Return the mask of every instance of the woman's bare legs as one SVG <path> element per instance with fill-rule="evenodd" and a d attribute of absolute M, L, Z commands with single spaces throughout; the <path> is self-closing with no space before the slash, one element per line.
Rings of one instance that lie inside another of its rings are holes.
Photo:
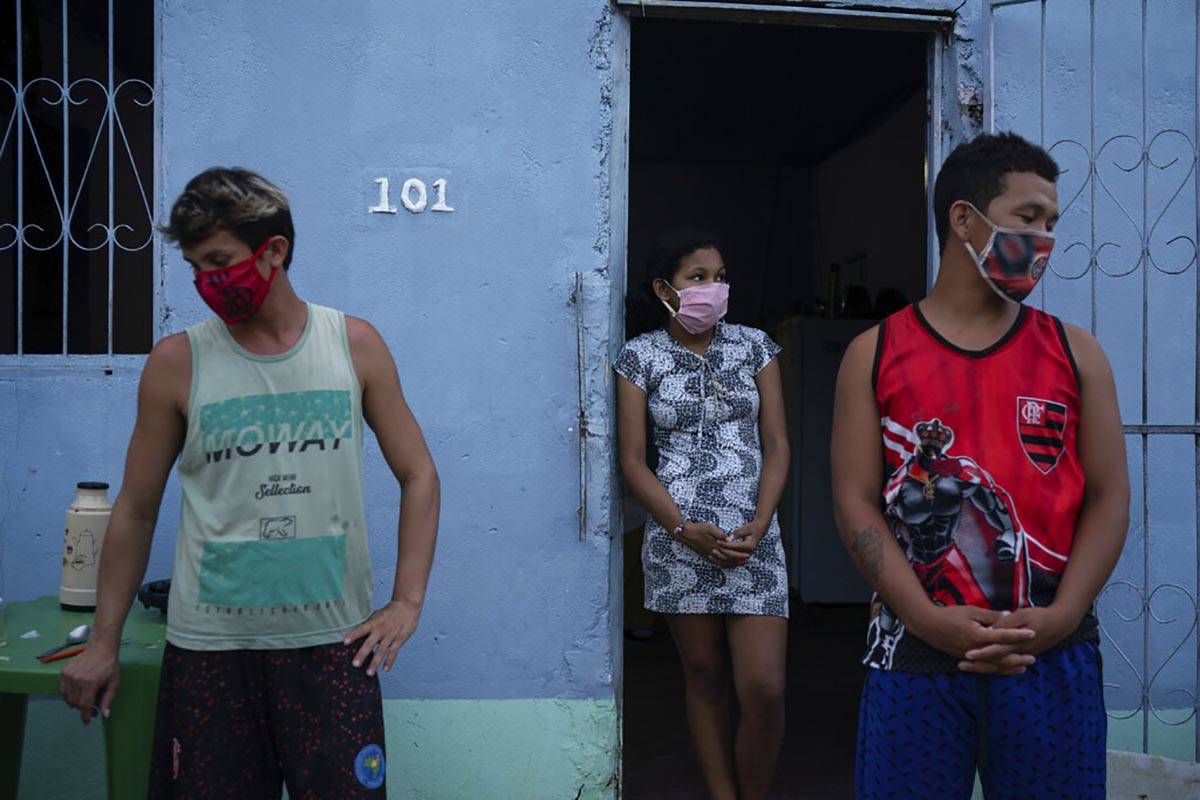
<path fill-rule="evenodd" d="M 693 614 L 667 614 L 666 618 L 680 655 L 685 678 L 685 697 L 690 732 L 708 791 L 713 800 L 739 800 L 734 775 L 730 687 L 729 644 L 726 634 L 725 618 L 721 615 Z"/>
<path fill-rule="evenodd" d="M 735 746 L 736 771 L 739 800 L 764 800 L 773 777 L 784 734 L 785 718 L 784 698 L 786 678 L 787 620 L 780 617 L 740 615 L 724 617 L 740 714 Z"/>

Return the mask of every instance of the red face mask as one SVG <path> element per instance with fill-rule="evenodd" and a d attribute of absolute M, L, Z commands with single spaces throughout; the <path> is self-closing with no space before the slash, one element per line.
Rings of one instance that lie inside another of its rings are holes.
<path fill-rule="evenodd" d="M 197 291 L 208 306 L 227 324 L 239 324 L 246 321 L 259 312 L 279 268 L 273 266 L 268 277 L 264 279 L 255 264 L 267 247 L 269 239 L 249 258 L 225 267 L 201 271 L 196 274 L 194 281 Z"/>
<path fill-rule="evenodd" d="M 973 205 L 968 204 L 991 229 L 992 233 L 982 252 L 977 254 L 969 242 L 964 242 L 965 247 L 977 266 L 984 280 L 997 294 L 1009 301 L 1020 303 L 1031 293 L 1044 273 L 1056 240 L 1053 233 L 1034 230 L 1022 230 L 997 226 Z"/>

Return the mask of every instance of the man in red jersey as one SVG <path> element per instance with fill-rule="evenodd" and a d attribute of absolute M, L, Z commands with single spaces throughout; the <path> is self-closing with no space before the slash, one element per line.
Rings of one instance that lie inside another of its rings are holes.
<path fill-rule="evenodd" d="M 970 798 L 977 769 L 988 799 L 1045 797 L 1104 798 L 1106 729 L 1094 602 L 1120 555 L 1128 522 L 1129 484 L 1113 373 L 1093 336 L 1023 303 L 1047 268 L 1059 212 L 1055 184 L 1060 170 L 1046 151 L 1013 134 L 984 135 L 955 149 L 938 174 L 933 202 L 941 254 L 937 280 L 928 297 L 896 313 L 850 344 L 839 373 L 832 444 L 834 492 L 839 532 L 860 570 L 876 590 L 866 657 L 868 669 L 860 710 L 857 797 Z"/>

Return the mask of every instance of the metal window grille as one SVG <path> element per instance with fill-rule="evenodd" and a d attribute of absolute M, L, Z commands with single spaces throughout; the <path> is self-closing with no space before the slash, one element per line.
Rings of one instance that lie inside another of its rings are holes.
<path fill-rule="evenodd" d="M 33 355 L 148 353 L 154 333 L 154 248 L 153 225 L 155 114 L 155 0 L 6 0 L 0 8 L 0 158 L 0 350 L 0 354 Z"/>
<path fill-rule="evenodd" d="M 1163 752 L 1169 729 L 1192 734 L 1195 760 L 1200 761 L 1200 474 L 1200 272 L 1200 178 L 1197 147 L 1200 117 L 1200 4 L 1192 0 L 989 0 L 984 7 L 988 98 L 984 110 L 990 130 L 1012 129 L 1044 144 L 1061 164 L 1059 242 L 1040 295 L 1043 306 L 1097 334 L 1112 360 L 1120 394 L 1133 491 L 1129 537 L 1120 564 L 1097 601 L 1103 640 L 1106 699 L 1111 719 L 1135 732 L 1141 752 Z"/>

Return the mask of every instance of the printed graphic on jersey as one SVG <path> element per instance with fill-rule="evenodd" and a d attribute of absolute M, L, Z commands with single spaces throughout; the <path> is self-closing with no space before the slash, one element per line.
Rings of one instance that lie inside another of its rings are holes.
<path fill-rule="evenodd" d="M 346 554 L 346 534 L 302 538 L 276 537 L 250 540 L 204 542 L 199 579 L 198 603 L 206 605 L 232 609 L 282 606 L 285 612 L 292 607 L 342 599 Z M 275 518 L 270 527 L 280 533 L 289 532 L 282 518 Z"/>
<path fill-rule="evenodd" d="M 259 519 L 259 536 L 260 540 L 283 539 L 296 539 L 296 519 L 294 515 L 281 517 L 267 517 Z"/>
<path fill-rule="evenodd" d="M 272 454 L 282 451 L 290 454 L 338 449 L 342 441 L 353 437 L 351 392 L 343 390 L 314 390 L 299 392 L 242 396 L 201 406 L 199 420 L 206 463 L 215 463 L 234 458 L 249 458 L 263 453 Z"/>
<path fill-rule="evenodd" d="M 1067 420 L 1067 408 L 1063 404 L 1037 398 L 1017 397 L 1017 420 L 1018 432 L 1022 447 L 1033 465 L 1044 474 L 1048 474 L 1058 463 L 1064 448 L 1064 436 Z"/>
<path fill-rule="evenodd" d="M 911 431 L 889 419 L 883 421 L 884 443 L 904 457 L 900 467 L 891 475 L 885 487 L 885 516 L 931 600 L 943 606 L 966 605 L 1005 610 L 1032 605 L 1029 596 L 1030 571 L 1026 555 L 1026 537 L 1010 495 L 971 457 L 950 454 L 955 432 L 936 418 L 918 422 Z M 890 669 L 895 647 L 904 634 L 903 624 L 881 603 L 876 603 L 870 630 L 868 664 Z"/>
<path fill-rule="evenodd" d="M 291 495 L 311 494 L 313 486 L 309 484 L 297 482 L 298 476 L 294 474 L 270 475 L 267 483 L 261 483 L 254 495 L 254 499 L 258 500 Z"/>

